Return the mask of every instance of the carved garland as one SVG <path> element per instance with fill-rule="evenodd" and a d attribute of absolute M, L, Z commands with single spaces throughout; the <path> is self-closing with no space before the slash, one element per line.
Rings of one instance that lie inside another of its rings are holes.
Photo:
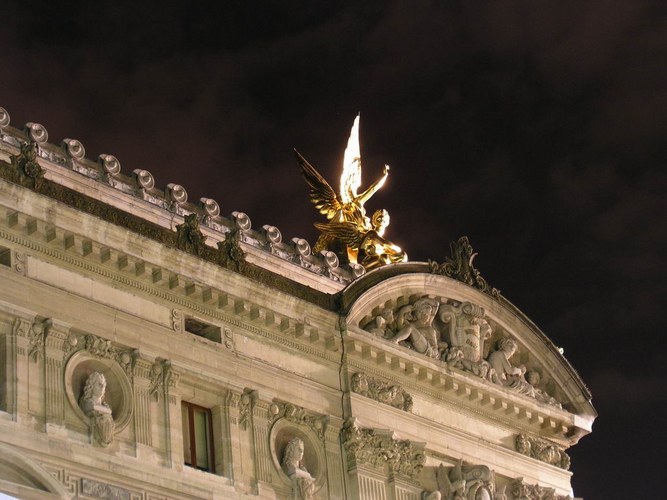
<path fill-rule="evenodd" d="M 369 377 L 359 371 L 353 375 L 351 385 L 352 391 L 363 396 L 394 407 L 410 413 L 413 406 L 413 400 L 410 394 L 403 390 L 399 385 L 387 383 L 377 379 Z"/>
<path fill-rule="evenodd" d="M 133 380 L 134 367 L 139 356 L 139 350 L 126 349 L 114 346 L 111 341 L 92 334 L 82 334 L 70 333 L 63 344 L 63 350 L 66 357 L 75 352 L 85 350 L 89 352 L 94 356 L 100 358 L 113 359 L 122 367 L 130 380 Z"/>
<path fill-rule="evenodd" d="M 293 404 L 278 401 L 274 401 L 269 408 L 269 420 L 271 424 L 281 418 L 297 424 L 309 426 L 316 434 L 320 440 L 324 441 L 325 435 L 329 420 L 328 416 L 316 415 L 301 407 Z"/>
<path fill-rule="evenodd" d="M 511 482 L 506 489 L 512 499 L 529 500 L 571 500 L 572 497 L 568 495 L 556 495 L 554 488 L 548 488 L 533 484 L 528 484 L 524 482 L 523 478 L 518 478 Z"/>
<path fill-rule="evenodd" d="M 549 464 L 568 470 L 570 466 L 570 458 L 563 449 L 546 440 L 533 437 L 523 434 L 517 434 L 515 441 L 515 446 L 517 451 L 522 454 Z"/>

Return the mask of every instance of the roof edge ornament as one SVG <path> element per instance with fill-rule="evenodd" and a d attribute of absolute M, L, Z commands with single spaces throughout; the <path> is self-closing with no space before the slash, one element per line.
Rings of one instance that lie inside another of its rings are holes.
<path fill-rule="evenodd" d="M 450 243 L 451 257 L 445 257 L 445 261 L 439 264 L 435 261 L 429 259 L 428 263 L 431 271 L 431 273 L 446 276 L 455 279 L 480 290 L 490 295 L 495 298 L 499 298 L 501 294 L 497 288 L 489 286 L 488 282 L 482 277 L 480 272 L 473 265 L 473 260 L 478 254 L 474 252 L 467 236 L 462 236 L 457 240 Z"/>

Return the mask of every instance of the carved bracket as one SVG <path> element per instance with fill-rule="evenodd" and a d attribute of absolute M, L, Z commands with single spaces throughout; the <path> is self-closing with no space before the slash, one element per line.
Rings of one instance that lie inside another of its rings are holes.
<path fill-rule="evenodd" d="M 245 254 L 241 248 L 239 243 L 240 229 L 236 229 L 226 233 L 226 239 L 217 243 L 218 250 L 217 259 L 219 265 L 238 272 L 245 265 Z"/>
<path fill-rule="evenodd" d="M 195 213 L 184 215 L 184 222 L 181 224 L 176 226 L 177 236 L 177 248 L 186 252 L 193 253 L 198 256 L 202 253 L 205 247 L 205 242 L 206 238 L 199 228 L 199 222 Z"/>
<path fill-rule="evenodd" d="M 37 161 L 37 145 L 33 142 L 29 142 L 20 145 L 20 154 L 10 156 L 11 164 L 15 169 L 16 177 L 14 180 L 26 187 L 37 190 L 40 188 L 44 177 L 44 171 Z"/>

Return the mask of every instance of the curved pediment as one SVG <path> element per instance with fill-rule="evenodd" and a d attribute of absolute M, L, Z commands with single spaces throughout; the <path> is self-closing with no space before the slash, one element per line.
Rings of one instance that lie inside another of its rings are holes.
<path fill-rule="evenodd" d="M 596 413 L 590 402 L 590 394 L 577 373 L 553 343 L 520 311 L 502 296 L 489 294 L 449 277 L 429 273 L 427 265 L 414 263 L 409 266 L 395 266 L 390 276 L 380 276 L 380 271 L 372 273 L 358 281 L 355 288 L 349 287 L 341 300 L 347 307 L 347 330 L 372 339 L 373 344 L 394 352 L 409 351 L 422 356 L 425 363 L 429 363 L 493 386 L 500 387 L 545 406 L 564 410 L 584 418 L 583 428 L 589 428 Z"/>

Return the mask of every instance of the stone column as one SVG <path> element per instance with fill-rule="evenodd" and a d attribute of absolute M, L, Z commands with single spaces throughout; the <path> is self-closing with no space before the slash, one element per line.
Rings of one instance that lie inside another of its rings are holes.
<path fill-rule="evenodd" d="M 143 360 L 137 359 L 134 369 L 134 397 L 135 401 L 134 408 L 134 416 L 133 416 L 136 441 L 138 445 L 152 446 L 152 434 L 150 406 L 150 382 L 151 364 Z"/>
<path fill-rule="evenodd" d="M 12 414 L 13 419 L 19 422 L 27 416 L 28 412 L 29 391 L 28 376 L 29 361 L 28 357 L 29 347 L 29 334 L 31 330 L 31 320 L 17 316 L 14 321 L 12 332 L 7 348 L 7 411 Z"/>
<path fill-rule="evenodd" d="M 328 495 L 329 500 L 341 499 L 345 498 L 343 471 L 343 458 L 341 454 L 340 433 L 342 421 L 330 417 L 329 422 L 324 437 L 324 443 L 326 460 Z"/>
<path fill-rule="evenodd" d="M 64 423 L 64 411 L 65 393 L 63 383 L 63 370 L 64 344 L 69 330 L 69 326 L 48 320 L 43 322 L 44 338 L 44 360 L 45 416 L 47 433 L 55 428 L 63 429 Z"/>
<path fill-rule="evenodd" d="M 257 401 L 253 407 L 252 416 L 253 440 L 252 444 L 255 467 L 255 476 L 259 482 L 271 483 L 272 479 L 271 468 L 272 468 L 271 459 L 271 453 L 268 446 L 268 423 L 269 405 L 265 402 L 261 401 Z"/>
<path fill-rule="evenodd" d="M 167 432 L 166 439 L 167 457 L 170 467 L 181 467 L 183 454 L 182 445 L 182 440 L 181 407 L 180 398 L 175 391 L 180 375 L 173 370 L 170 361 L 165 360 L 163 364 L 164 368 L 163 372 L 164 378 L 164 402 L 165 420 Z"/>

